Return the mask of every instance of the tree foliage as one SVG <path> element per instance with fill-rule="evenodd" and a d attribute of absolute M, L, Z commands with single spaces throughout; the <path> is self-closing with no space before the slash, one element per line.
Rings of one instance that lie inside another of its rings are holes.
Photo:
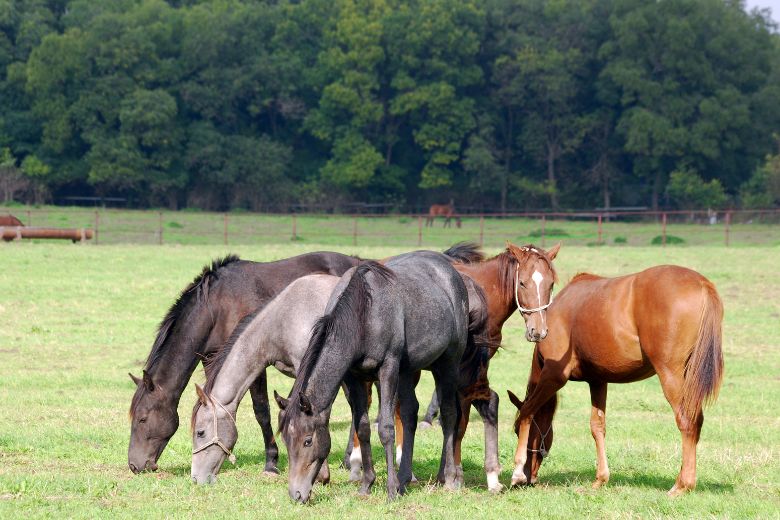
<path fill-rule="evenodd" d="M 325 0 L 35 0 L 0 0 L 0 147 L 7 148 L 6 176 L 27 187 L 5 196 L 38 201 L 75 193 L 126 196 L 137 205 L 194 206 L 211 209 L 239 207 L 277 211 L 289 203 L 371 201 L 418 209 L 454 198 L 458 207 L 491 210 L 628 205 L 723 205 L 735 200 L 750 206 L 778 204 L 780 197 L 764 197 L 771 174 L 772 133 L 780 131 L 780 36 L 764 12 L 746 12 L 743 3 L 717 0 Z M 712 192 L 694 194 L 691 190 L 705 187 Z"/>

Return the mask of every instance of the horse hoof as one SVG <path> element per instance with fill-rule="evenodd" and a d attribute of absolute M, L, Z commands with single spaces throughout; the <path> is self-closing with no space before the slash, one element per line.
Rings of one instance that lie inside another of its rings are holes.
<path fill-rule="evenodd" d="M 350 472 L 349 482 L 359 482 L 363 479 L 362 478 L 360 470 L 354 471 L 356 470 L 354 470 Z"/>
<path fill-rule="evenodd" d="M 526 478 L 525 475 L 519 476 L 517 476 L 517 477 L 513 475 L 511 482 L 511 487 L 515 487 L 527 485 L 528 483 Z"/>
<path fill-rule="evenodd" d="M 269 469 L 265 469 L 262 474 L 267 477 L 276 477 L 280 476 L 280 471 L 276 468 L 273 468 Z"/>
<path fill-rule="evenodd" d="M 497 484 L 493 486 L 489 486 L 489 491 L 493 494 L 499 494 L 504 490 L 504 486 L 500 483 L 497 483 Z"/>
<path fill-rule="evenodd" d="M 606 485 L 607 482 L 600 480 L 599 481 L 598 479 L 593 482 L 592 487 L 593 490 L 599 489 Z"/>
<path fill-rule="evenodd" d="M 676 483 L 667 493 L 667 495 L 671 498 L 677 497 L 682 495 L 692 490 L 690 489 L 692 488 L 679 487 Z"/>

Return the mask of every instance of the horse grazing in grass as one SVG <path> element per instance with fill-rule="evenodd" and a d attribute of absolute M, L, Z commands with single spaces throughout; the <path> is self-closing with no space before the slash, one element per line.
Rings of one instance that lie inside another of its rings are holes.
<path fill-rule="evenodd" d="M 240 320 L 263 306 L 298 277 L 315 273 L 322 273 L 340 276 L 350 268 L 358 263 L 359 259 L 333 252 L 314 252 L 274 262 L 263 263 L 244 261 L 232 255 L 212 263 L 183 290 L 162 321 L 141 377 L 130 376 L 137 387 L 130 406 L 131 429 L 128 457 L 129 468 L 135 473 L 147 470 L 156 470 L 159 457 L 169 440 L 177 430 L 179 422 L 177 407 L 182 393 L 199 361 L 203 361 L 208 376 L 210 366 L 207 361 L 226 341 Z M 273 436 L 264 370 L 250 387 L 256 417 L 261 426 L 265 443 L 266 471 L 276 472 L 278 449 Z"/>
<path fill-rule="evenodd" d="M 721 346 L 723 306 L 713 284 L 698 273 L 682 267 L 665 265 L 651 268 L 635 274 L 614 278 L 604 278 L 590 274 L 578 274 L 560 293 L 547 313 L 549 335 L 536 344 L 525 400 L 521 401 L 510 392 L 510 398 L 519 410 L 514 424 L 518 438 L 512 484 L 535 483 L 540 465 L 552 446 L 553 436 L 552 422 L 557 403 L 556 392 L 569 380 L 589 382 L 592 403 L 590 424 L 597 451 L 597 469 L 594 489 L 608 483 L 609 473 L 605 451 L 605 410 L 608 383 L 627 383 L 658 375 L 665 396 L 674 412 L 677 425 L 682 435 L 682 468 L 669 494 L 674 496 L 694 488 L 696 481 L 696 449 L 703 422 L 702 405 L 716 398 L 722 378 L 723 364 Z"/>
<path fill-rule="evenodd" d="M 444 227 L 451 227 L 451 220 L 454 215 L 456 220 L 456 225 L 459 229 L 461 226 L 461 222 L 460 217 L 455 216 L 455 211 L 454 202 L 451 198 L 449 204 L 434 204 L 430 206 L 428 215 L 426 218 L 426 227 L 433 226 L 436 217 L 440 216 L 444 217 Z"/>
<path fill-rule="evenodd" d="M 23 227 L 24 225 L 18 218 L 10 214 L 5 215 L 0 215 L 0 226 Z"/>
<path fill-rule="evenodd" d="M 404 433 L 403 452 L 399 472 L 395 470 L 392 451 L 394 440 L 394 399 L 381 399 L 379 433 L 386 455 L 388 499 L 393 499 L 399 492 L 403 493 L 412 476 L 411 467 L 418 406 L 414 391 L 415 373 L 423 368 L 431 370 L 435 378 L 441 404 L 441 419 L 444 436 L 442 456 L 445 485 L 452 488 L 457 487 L 453 445 L 458 413 L 457 399 L 459 363 L 466 348 L 469 322 L 467 289 L 460 275 L 453 269 L 449 259 L 438 253 L 420 251 L 391 258 L 383 265 L 373 262 L 366 262 L 344 276 L 331 296 L 326 315 L 317 322 L 295 383 L 287 399 L 276 396 L 280 407 L 280 430 L 288 448 L 290 497 L 297 502 L 308 502 L 314 480 L 330 450 L 330 435 L 328 429 L 331 407 L 342 381 L 348 387 L 354 427 L 357 431 L 362 455 L 363 474 L 360 493 L 368 494 L 375 478 L 369 442 L 370 430 L 364 381 L 378 379 L 383 396 L 398 396 Z"/>
<path fill-rule="evenodd" d="M 341 277 L 328 275 L 309 275 L 295 280 L 274 299 L 258 312 L 251 314 L 238 325 L 212 365 L 205 387 L 195 386 L 199 399 L 193 410 L 192 427 L 193 453 L 191 475 L 193 481 L 199 484 L 213 483 L 226 457 L 234 460 L 232 450 L 236 443 L 238 435 L 234 419 L 241 400 L 252 384 L 267 367 L 272 365 L 288 376 L 295 377 L 309 342 L 312 327 L 323 314 L 331 294 Z M 320 475 L 320 481 L 329 482 L 329 470 L 325 462 Z"/>

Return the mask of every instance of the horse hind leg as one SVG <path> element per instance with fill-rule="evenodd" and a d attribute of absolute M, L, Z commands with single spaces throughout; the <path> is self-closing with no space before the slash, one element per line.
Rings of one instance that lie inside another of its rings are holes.
<path fill-rule="evenodd" d="M 499 477 L 501 469 L 498 452 L 498 411 L 499 397 L 495 391 L 490 390 L 490 400 L 478 400 L 473 403 L 483 420 L 485 432 L 485 461 L 484 465 L 487 477 L 488 489 L 494 493 L 498 493 L 503 490 L 503 486 L 499 481 Z"/>
<path fill-rule="evenodd" d="M 400 487 L 398 476 L 395 467 L 394 452 L 395 442 L 395 425 L 394 420 L 395 398 L 397 394 L 399 379 L 399 371 L 398 360 L 386 358 L 379 372 L 380 404 L 379 436 L 384 448 L 387 467 L 387 483 L 388 501 L 393 500 L 397 497 Z"/>
<path fill-rule="evenodd" d="M 264 440 L 266 461 L 263 473 L 267 475 L 271 475 L 275 476 L 279 474 L 278 463 L 278 446 L 275 439 L 271 422 L 270 408 L 268 399 L 266 371 L 264 369 L 250 387 L 250 394 L 252 401 L 255 417 L 261 428 Z"/>
<path fill-rule="evenodd" d="M 608 483 L 610 474 L 605 449 L 606 420 L 605 413 L 608 383 L 590 383 L 591 403 L 591 411 L 590 426 L 592 435 L 596 446 L 597 464 L 596 478 L 592 485 L 592 489 L 597 489 Z"/>
<path fill-rule="evenodd" d="M 659 371 L 658 374 L 665 397 L 670 404 L 675 414 L 676 423 L 681 433 L 682 439 L 682 462 L 680 471 L 673 487 L 669 490 L 668 495 L 672 497 L 678 496 L 694 489 L 696 485 L 696 451 L 703 422 L 703 414 L 700 409 L 693 420 L 684 414 L 682 407 L 682 396 L 683 380 L 681 370 L 679 374 L 668 371 Z"/>
<path fill-rule="evenodd" d="M 456 431 L 460 417 L 459 401 L 457 391 L 457 364 L 453 363 L 451 367 L 440 366 L 434 371 L 434 375 L 440 407 L 440 419 L 442 427 L 443 440 L 439 479 L 448 489 L 458 489 L 457 472 L 454 455 Z"/>
<path fill-rule="evenodd" d="M 401 494 L 405 493 L 407 484 L 415 480 L 412 469 L 413 452 L 415 435 L 417 424 L 417 416 L 419 409 L 419 404 L 414 391 L 414 383 L 407 373 L 402 373 L 399 380 L 398 393 L 398 404 L 396 418 L 396 426 L 397 432 L 402 434 L 402 447 L 398 448 L 396 455 L 400 455 L 398 477 L 400 485 L 399 490 Z M 397 431 L 400 426 L 401 430 Z"/>

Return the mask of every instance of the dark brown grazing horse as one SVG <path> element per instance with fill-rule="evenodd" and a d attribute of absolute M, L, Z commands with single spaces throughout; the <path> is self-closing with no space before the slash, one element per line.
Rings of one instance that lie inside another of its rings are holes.
<path fill-rule="evenodd" d="M 447 250 L 444 254 L 456 260 L 453 265 L 458 272 L 471 278 L 483 291 L 488 307 L 487 330 L 487 342 L 492 345 L 501 345 L 503 324 L 514 312 L 519 311 L 526 322 L 526 339 L 534 341 L 546 336 L 545 311 L 551 295 L 556 276 L 552 263 L 560 249 L 560 243 L 546 251 L 533 245 L 518 246 L 508 243 L 506 249 L 498 255 L 486 260 L 475 244 L 460 243 Z M 499 492 L 503 488 L 498 479 L 501 470 L 498 455 L 498 412 L 499 396 L 489 387 L 488 374 L 489 359 L 482 360 L 476 383 L 468 387 L 461 395 L 461 418 L 455 444 L 455 460 L 460 472 L 462 467 L 461 444 L 468 425 L 470 406 L 474 406 L 483 420 L 485 431 L 485 467 L 489 490 Z M 352 448 L 348 446 L 345 464 L 349 468 L 349 453 Z M 497 349 L 490 349 L 489 358 L 493 356 Z M 400 429 L 398 420 L 395 429 Z"/>
<path fill-rule="evenodd" d="M 11 226 L 15 227 L 18 226 L 23 227 L 24 225 L 18 218 L 12 215 L 9 214 L 5 215 L 0 215 L 0 226 Z"/>
<path fill-rule="evenodd" d="M 578 274 L 557 296 L 547 315 L 549 336 L 536 345 L 525 401 L 521 401 L 510 392 L 510 398 L 519 410 L 514 424 L 518 438 L 512 484 L 535 483 L 539 467 L 552 446 L 553 436 L 552 422 L 557 403 L 556 392 L 569 380 L 589 382 L 592 403 L 590 424 L 597 451 L 597 472 L 593 487 L 597 489 L 608 482 L 609 472 L 605 451 L 605 410 L 608 383 L 627 383 L 641 380 L 658 374 L 665 397 L 674 411 L 677 425 L 682 435 L 682 468 L 668 495 L 675 496 L 693 489 L 696 483 L 696 449 L 703 422 L 702 406 L 716 398 L 723 374 L 723 363 L 721 347 L 723 307 L 713 283 L 688 268 L 666 265 L 618 278 L 604 278 L 590 274 Z"/>
<path fill-rule="evenodd" d="M 461 222 L 460 217 L 455 216 L 455 211 L 454 202 L 451 198 L 449 204 L 434 204 L 430 206 L 428 216 L 426 219 L 426 227 L 433 226 L 436 217 L 440 216 L 444 217 L 444 227 L 451 227 L 451 220 L 454 215 L 456 220 L 456 225 L 459 229 L 461 226 Z"/>
<path fill-rule="evenodd" d="M 128 454 L 128 466 L 135 473 L 145 470 L 156 470 L 159 456 L 179 426 L 177 406 L 184 390 L 199 361 L 203 361 L 208 376 L 212 356 L 225 343 L 238 323 L 252 312 L 260 309 L 296 279 L 306 275 L 320 273 L 339 276 L 358 263 L 360 259 L 332 252 L 316 252 L 268 263 L 244 261 L 232 255 L 206 266 L 198 277 L 184 289 L 161 323 L 141 378 L 130 375 L 137 387 L 130 407 L 131 433 Z M 255 416 L 263 431 L 266 460 L 265 471 L 277 473 L 278 449 L 271 424 L 265 370 L 250 387 Z"/>

